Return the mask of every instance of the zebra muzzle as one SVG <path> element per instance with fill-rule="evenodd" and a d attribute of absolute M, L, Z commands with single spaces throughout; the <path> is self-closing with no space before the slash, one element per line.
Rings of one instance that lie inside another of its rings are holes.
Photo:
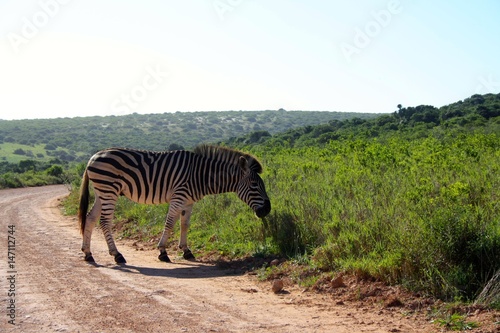
<path fill-rule="evenodd" d="M 262 218 L 266 216 L 270 213 L 271 209 L 271 205 L 270 200 L 265 200 L 263 205 L 255 210 L 255 212 L 258 218 Z"/>

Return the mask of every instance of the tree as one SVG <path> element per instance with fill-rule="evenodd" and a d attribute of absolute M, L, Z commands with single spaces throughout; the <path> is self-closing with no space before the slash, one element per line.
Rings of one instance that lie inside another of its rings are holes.
<path fill-rule="evenodd" d="M 476 112 L 480 115 L 487 119 L 491 119 L 489 118 L 500 116 L 500 107 L 499 109 L 498 105 L 493 105 L 492 107 L 488 107 L 484 105 L 478 105 L 476 108 Z"/>
<path fill-rule="evenodd" d="M 46 144 L 44 148 L 46 150 L 56 150 L 57 147 L 53 144 L 49 143 L 50 144 Z"/>
<path fill-rule="evenodd" d="M 249 143 L 256 143 L 263 137 L 270 137 L 271 135 L 269 132 L 261 130 L 262 131 L 256 131 L 251 133 L 249 137 Z"/>
<path fill-rule="evenodd" d="M 47 169 L 46 172 L 49 175 L 57 177 L 61 176 L 63 173 L 63 169 L 61 166 L 57 165 L 53 165 Z"/>
<path fill-rule="evenodd" d="M 38 162 L 37 162 L 33 160 L 23 160 L 18 163 L 20 173 L 22 173 L 28 171 L 28 170 L 32 170 L 36 171 Z"/>
<path fill-rule="evenodd" d="M 169 145 L 168 148 L 169 151 L 179 150 L 183 150 L 185 149 L 182 145 L 174 143 L 173 143 Z"/>

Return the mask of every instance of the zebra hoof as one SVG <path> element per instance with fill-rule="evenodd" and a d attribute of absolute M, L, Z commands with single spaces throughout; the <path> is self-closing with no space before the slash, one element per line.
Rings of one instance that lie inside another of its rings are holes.
<path fill-rule="evenodd" d="M 126 262 L 126 261 L 122 254 L 121 253 L 117 253 L 114 257 L 116 263 L 119 264 L 125 264 Z"/>
<path fill-rule="evenodd" d="M 171 261 L 166 252 L 161 252 L 159 256 L 158 257 L 159 260 L 164 262 L 168 262 L 170 263 Z"/>
<path fill-rule="evenodd" d="M 85 254 L 84 260 L 87 262 L 95 263 L 95 261 L 91 253 L 87 253 L 89 254 Z"/>
<path fill-rule="evenodd" d="M 192 253 L 191 250 L 188 249 L 184 251 L 183 256 L 184 259 L 187 260 L 191 261 L 195 261 L 195 257 Z"/>

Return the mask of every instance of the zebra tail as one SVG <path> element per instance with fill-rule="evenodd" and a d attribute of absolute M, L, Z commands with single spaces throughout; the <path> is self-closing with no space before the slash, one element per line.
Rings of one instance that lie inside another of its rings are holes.
<path fill-rule="evenodd" d="M 80 230 L 82 235 L 84 234 L 86 222 L 88 208 L 89 202 L 89 178 L 87 174 L 87 170 L 85 170 L 80 189 L 80 202 L 78 214 L 79 218 L 80 226 Z"/>

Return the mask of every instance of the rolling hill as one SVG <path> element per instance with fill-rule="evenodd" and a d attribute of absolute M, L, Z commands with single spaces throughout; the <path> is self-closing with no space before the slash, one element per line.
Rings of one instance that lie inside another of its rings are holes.
<path fill-rule="evenodd" d="M 15 163 L 25 159 L 45 161 L 55 158 L 64 161 L 84 161 L 93 153 L 101 149 L 113 146 L 118 146 L 154 150 L 165 150 L 183 148 L 190 148 L 200 143 L 213 143 L 237 138 L 256 131 L 267 136 L 295 128 L 354 118 L 365 119 L 377 117 L 379 114 L 308 111 L 286 111 L 282 109 L 275 111 L 182 112 L 140 115 L 134 114 L 122 116 L 86 117 L 47 119 L 0 120 L 0 161 Z"/>

